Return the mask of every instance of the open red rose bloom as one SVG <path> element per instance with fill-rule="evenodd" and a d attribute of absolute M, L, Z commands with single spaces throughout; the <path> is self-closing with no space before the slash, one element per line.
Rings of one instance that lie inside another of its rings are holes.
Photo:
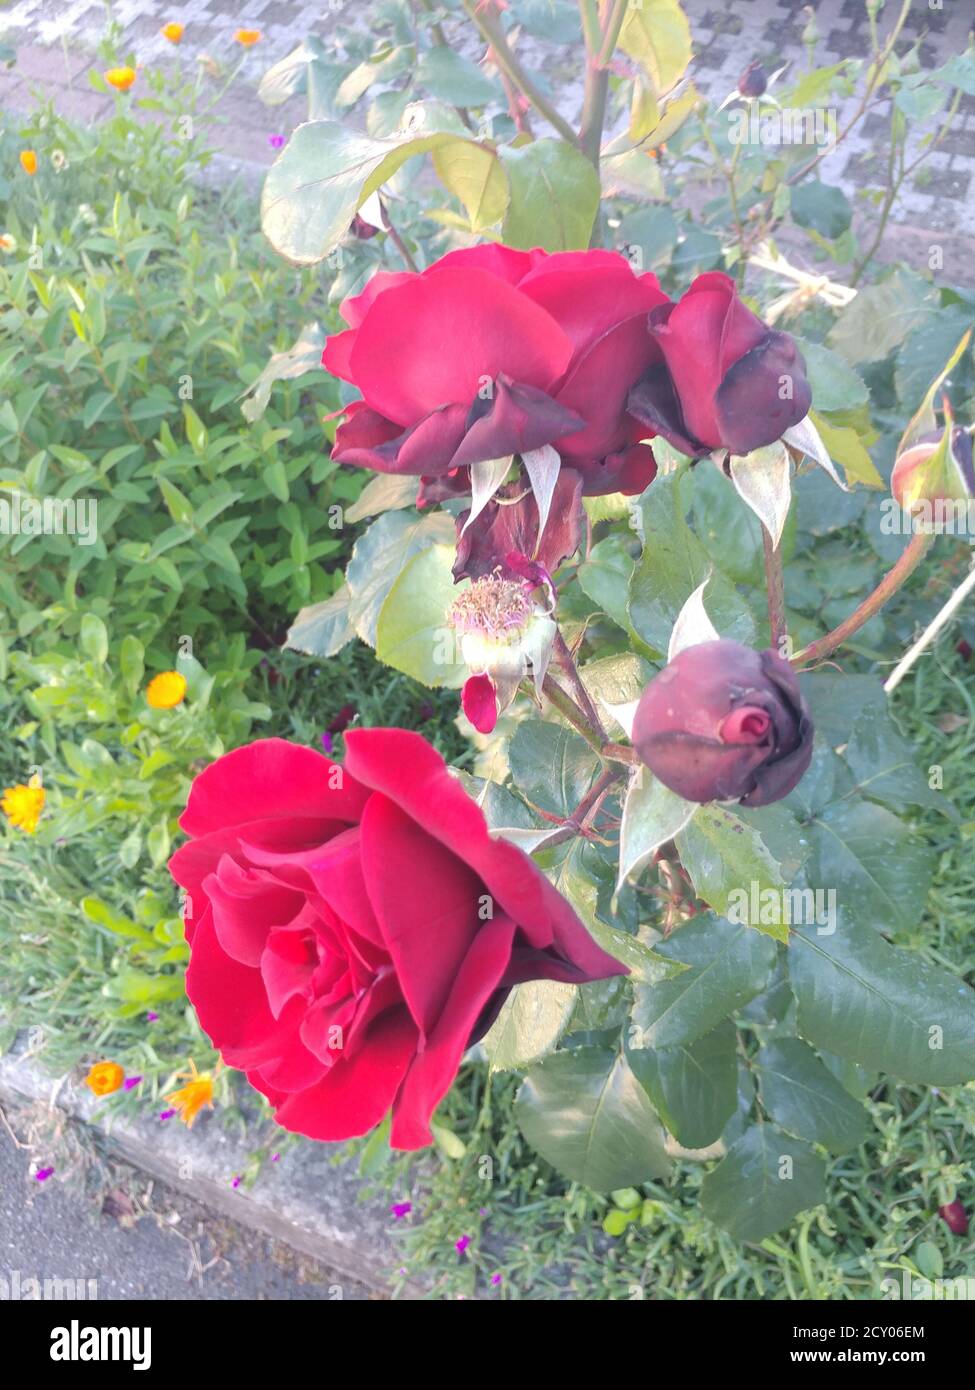
<path fill-rule="evenodd" d="M 186 989 L 202 1026 L 228 1065 L 244 1070 L 250 1082 L 269 1098 L 283 1127 L 322 1141 L 364 1135 L 392 1109 L 391 1144 L 411 1150 L 432 1142 L 429 1119 L 453 1080 L 465 1049 L 488 1029 L 512 985 L 535 978 L 580 983 L 627 972 L 594 943 L 571 907 L 519 848 L 490 836 L 481 811 L 422 736 L 396 728 L 347 732 L 344 766 L 309 748 L 278 739 L 261 740 L 223 756 L 196 778 L 180 825 L 192 839 L 172 857 L 171 872 L 190 895 L 185 927 L 191 950 Z"/>
<path fill-rule="evenodd" d="M 381 472 L 423 476 L 431 501 L 448 491 L 469 491 L 466 477 L 457 473 L 476 463 L 553 445 L 566 468 L 579 471 L 585 493 L 642 492 L 656 473 L 651 449 L 641 442 L 649 431 L 627 411 L 627 393 L 650 366 L 662 362 L 662 349 L 646 329 L 649 311 L 669 302 L 652 273 L 635 275 L 625 257 L 603 250 L 556 253 L 517 250 L 493 244 L 450 252 L 420 274 L 379 272 L 359 295 L 344 300 L 340 310 L 350 329 L 328 339 L 322 361 L 329 371 L 359 388 L 363 399 L 350 406 L 336 436 L 333 458 Z"/>

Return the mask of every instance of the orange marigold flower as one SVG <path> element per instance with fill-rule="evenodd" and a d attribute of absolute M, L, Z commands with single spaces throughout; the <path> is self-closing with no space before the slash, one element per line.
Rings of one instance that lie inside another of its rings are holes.
<path fill-rule="evenodd" d="M 129 91 L 136 79 L 136 70 L 126 65 L 107 70 L 104 74 L 105 80 L 113 87 L 122 92 Z"/>
<path fill-rule="evenodd" d="M 187 689 L 187 679 L 178 671 L 168 671 L 159 674 L 152 679 L 146 689 L 146 698 L 151 707 L 157 709 L 169 709 L 178 705 L 184 700 Z"/>
<path fill-rule="evenodd" d="M 95 1095 L 101 1097 L 119 1090 L 123 1083 L 125 1075 L 124 1070 L 121 1065 L 110 1061 L 103 1061 L 92 1065 L 86 1077 L 86 1083 Z"/>
<path fill-rule="evenodd" d="M 31 149 L 21 151 L 19 157 L 20 163 L 25 173 L 32 176 L 37 173 L 38 161 L 36 152 Z"/>
<path fill-rule="evenodd" d="M 0 250 L 10 253 L 16 250 L 17 246 L 17 241 L 11 234 L 0 234 Z"/>
<path fill-rule="evenodd" d="M 184 24 L 177 22 L 169 22 L 161 28 L 160 33 L 169 41 L 174 44 L 179 44 L 184 33 Z"/>
<path fill-rule="evenodd" d="M 180 1118 L 190 1129 L 202 1107 L 213 1108 L 213 1076 L 209 1073 L 198 1073 L 192 1057 L 189 1062 L 190 1072 L 178 1074 L 178 1079 L 185 1080 L 187 1084 L 175 1092 L 168 1094 L 165 1098 L 178 1113 Z"/>
<path fill-rule="evenodd" d="M 262 34 L 260 30 L 254 29 L 242 29 L 235 30 L 234 38 L 237 42 L 246 47 L 250 47 L 260 41 Z"/>
<path fill-rule="evenodd" d="M 35 832 L 45 803 L 45 792 L 39 778 L 36 774 L 30 778 L 28 785 L 18 784 L 4 790 L 0 808 L 12 826 L 31 834 Z"/>

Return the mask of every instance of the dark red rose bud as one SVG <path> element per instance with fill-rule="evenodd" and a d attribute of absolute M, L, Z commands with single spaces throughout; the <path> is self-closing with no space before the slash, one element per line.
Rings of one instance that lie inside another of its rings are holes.
<path fill-rule="evenodd" d="M 759 60 L 753 60 L 746 68 L 741 75 L 738 82 L 738 91 L 743 97 L 758 98 L 765 93 L 768 83 L 764 67 Z"/>
<path fill-rule="evenodd" d="M 796 786 L 808 767 L 812 753 L 813 727 L 793 669 L 771 649 L 759 653 L 727 639 L 692 646 L 679 653 L 649 684 L 640 701 L 634 721 L 633 743 L 645 765 L 669 788 L 689 801 L 736 800 L 747 806 L 762 806 L 783 798 Z"/>
<path fill-rule="evenodd" d="M 954 1235 L 965 1235 L 968 1230 L 969 1222 L 967 1213 L 961 1201 L 957 1199 L 952 1202 L 940 1207 L 938 1213 Z"/>
<path fill-rule="evenodd" d="M 370 239 L 377 235 L 380 229 L 365 221 L 359 214 L 355 214 L 351 226 L 352 233 L 357 239 L 366 240 Z"/>
<path fill-rule="evenodd" d="M 664 362 L 650 366 L 628 395 L 628 410 L 635 419 L 688 455 L 699 457 L 721 447 L 741 456 L 772 443 L 807 416 L 812 400 L 803 359 L 790 335 L 767 327 L 740 299 L 733 279 L 719 271 L 699 275 L 678 303 L 658 306 L 648 315 L 648 332 L 662 350 Z"/>

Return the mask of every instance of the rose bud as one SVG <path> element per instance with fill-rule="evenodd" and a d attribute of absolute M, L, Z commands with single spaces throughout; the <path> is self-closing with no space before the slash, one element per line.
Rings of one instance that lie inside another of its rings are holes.
<path fill-rule="evenodd" d="M 628 409 L 635 418 L 690 457 L 700 457 L 720 447 L 742 456 L 774 442 L 807 416 L 812 400 L 803 358 L 789 334 L 768 328 L 739 298 L 733 279 L 719 271 L 699 275 L 677 304 L 660 305 L 649 313 L 648 332 L 662 350 L 664 363 L 651 366 L 629 393 Z"/>
<path fill-rule="evenodd" d="M 495 727 L 498 715 L 513 701 L 521 682 L 530 671 L 538 688 L 542 685 L 557 627 L 547 611 L 532 599 L 533 583 L 529 580 L 510 581 L 497 573 L 478 578 L 453 601 L 447 620 L 459 635 L 463 659 L 473 673 L 462 691 L 462 705 L 466 716 L 480 733 L 491 733 Z"/>
<path fill-rule="evenodd" d="M 966 1210 L 960 1200 L 957 1199 L 940 1207 L 937 1213 L 955 1235 L 965 1235 L 968 1230 L 969 1222 Z"/>
<path fill-rule="evenodd" d="M 627 393 L 648 367 L 661 361 L 661 348 L 645 329 L 649 310 L 670 303 L 652 273 L 637 274 L 623 255 L 599 249 L 551 254 L 490 244 L 450 252 L 421 273 L 380 271 L 339 309 L 349 329 L 328 338 L 321 361 L 331 373 L 358 388 L 363 398 L 350 404 L 337 431 L 332 456 L 340 463 L 437 480 L 461 473 L 454 491 L 470 491 L 468 470 L 472 464 L 553 446 L 567 466 L 581 474 L 585 493 L 642 492 L 656 472 L 652 451 L 643 443 L 648 431 L 627 412 Z"/>
<path fill-rule="evenodd" d="M 949 404 L 945 401 L 947 424 L 943 433 L 927 433 L 897 456 L 891 476 L 891 492 L 904 511 L 928 527 L 939 527 L 953 520 L 960 503 L 964 518 L 961 530 L 967 529 L 968 502 L 975 497 L 972 432 L 954 424 Z"/>
<path fill-rule="evenodd" d="M 758 60 L 753 60 L 742 73 L 738 80 L 737 89 L 741 96 L 751 98 L 761 97 L 767 89 L 768 81 L 763 64 Z"/>
<path fill-rule="evenodd" d="M 797 784 L 811 763 L 813 727 L 793 669 L 771 649 L 759 653 L 727 639 L 686 647 L 649 683 L 638 705 L 633 727 L 633 743 L 642 761 L 662 783 L 688 801 L 735 800 L 749 807 L 761 806 L 784 798 Z"/>

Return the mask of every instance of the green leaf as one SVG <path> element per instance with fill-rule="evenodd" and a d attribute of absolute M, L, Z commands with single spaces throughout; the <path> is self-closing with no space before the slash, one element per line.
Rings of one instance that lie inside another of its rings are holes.
<path fill-rule="evenodd" d="M 415 81 L 433 97 L 452 106 L 463 107 L 480 106 L 497 98 L 501 94 L 496 86 L 475 63 L 442 43 L 428 50 L 421 58 L 415 70 Z"/>
<path fill-rule="evenodd" d="M 528 719 L 519 723 L 508 749 L 508 758 L 513 782 L 529 803 L 550 814 L 565 818 L 572 813 L 589 790 L 601 770 L 600 759 L 591 747 L 571 728 L 536 719 Z"/>
<path fill-rule="evenodd" d="M 748 1128 L 721 1162 L 704 1178 L 701 1188 L 701 1208 L 705 1215 L 730 1234 L 735 1240 L 757 1243 L 789 1224 L 797 1214 L 825 1201 L 825 1164 L 806 1143 L 790 1138 L 769 1123 Z"/>
<path fill-rule="evenodd" d="M 737 1102 L 737 1031 L 731 1020 L 726 1020 L 692 1044 L 653 1049 L 628 1049 L 627 1054 L 632 1070 L 646 1090 L 659 1116 L 680 1144 L 691 1149 L 704 1148 L 718 1139 L 735 1110 Z"/>
<path fill-rule="evenodd" d="M 523 249 L 539 247 L 550 252 L 588 248 L 600 198 L 599 179 L 592 165 L 582 153 L 561 140 L 544 138 L 520 147 L 502 147 L 499 151 L 510 184 L 510 202 L 502 229 L 502 240 L 506 245 Z"/>
<path fill-rule="evenodd" d="M 618 45 L 621 50 L 640 64 L 649 77 L 655 94 L 659 97 L 671 89 L 683 75 L 690 61 L 692 52 L 690 26 L 678 0 L 643 0 L 639 6 L 629 6 L 620 33 Z"/>
<path fill-rule="evenodd" d="M 325 336 L 321 324 L 316 321 L 304 325 L 293 345 L 285 350 L 273 353 L 258 377 L 238 398 L 242 400 L 241 411 L 247 421 L 252 424 L 262 417 L 269 401 L 272 387 L 276 382 L 296 379 L 308 372 L 320 368 Z"/>
<path fill-rule="evenodd" d="M 125 634 L 119 648 L 119 669 L 126 688 L 133 695 L 141 683 L 144 673 L 144 648 L 142 642 L 132 634 Z"/>
<path fill-rule="evenodd" d="M 667 1175 L 671 1164 L 664 1149 L 665 1135 L 646 1095 L 623 1056 L 604 1049 L 581 1049 L 552 1055 L 528 1073 L 515 1101 L 515 1117 L 527 1141 L 564 1176 L 603 1193 Z"/>
<path fill-rule="evenodd" d="M 108 633 L 104 621 L 95 614 L 90 612 L 84 614 L 81 621 L 79 639 L 81 650 L 87 658 L 98 665 L 103 665 L 108 657 Z"/>
<path fill-rule="evenodd" d="M 191 502 L 180 489 L 164 477 L 160 476 L 157 480 L 168 511 L 174 522 L 181 525 L 192 525 L 193 519 L 193 506 Z"/>
<path fill-rule="evenodd" d="M 285 647 L 315 656 L 328 657 L 335 655 L 355 636 L 349 613 L 352 594 L 347 585 L 342 585 L 330 598 L 300 610 L 289 631 L 285 643 Z"/>
<path fill-rule="evenodd" d="M 456 553 L 453 545 L 436 544 L 414 555 L 394 583 L 380 611 L 376 631 L 376 652 L 380 660 L 429 686 L 461 686 L 468 675 L 466 666 L 456 658 L 452 630 L 447 627 L 446 614 L 461 588 L 454 584 L 452 569 Z"/>
<path fill-rule="evenodd" d="M 975 1078 L 975 994 L 957 977 L 934 966 L 917 953 L 892 947 L 875 931 L 842 921 L 834 935 L 819 935 L 810 927 L 794 933 L 789 952 L 790 981 L 798 1005 L 798 1031 L 810 1042 L 841 1057 L 912 1082 L 940 1086 L 957 1084 Z"/>
<path fill-rule="evenodd" d="M 857 790 L 863 795 L 902 810 L 910 806 L 930 807 L 948 816 L 957 815 L 945 794 L 930 787 L 927 779 L 917 764 L 912 748 L 900 735 L 891 720 L 870 714 L 861 716 L 855 723 L 843 756 L 856 778 Z"/>
<path fill-rule="evenodd" d="M 772 1119 L 784 1130 L 810 1142 L 821 1144 L 832 1152 L 843 1153 L 856 1147 L 868 1137 L 871 1128 L 866 1111 L 847 1091 L 806 1044 L 797 1038 L 784 1037 L 770 1040 L 760 1049 L 752 1064 L 757 1072 L 763 1107 Z"/>
<path fill-rule="evenodd" d="M 656 947 L 656 955 L 685 963 L 689 968 L 673 978 L 635 986 L 629 1046 L 655 1048 L 690 1044 L 707 1033 L 764 989 L 777 951 L 772 939 L 763 934 L 705 913 L 689 922 Z"/>
<path fill-rule="evenodd" d="M 927 288 L 919 278 L 901 269 L 882 281 L 859 290 L 856 297 L 842 310 L 829 335 L 829 344 L 852 365 L 880 361 L 902 343 L 907 336 L 930 311 Z"/>
<path fill-rule="evenodd" d="M 351 593 L 349 616 L 358 636 L 369 645 L 376 647 L 378 615 L 394 583 L 414 555 L 434 544 L 446 544 L 454 539 L 454 522 L 445 512 L 432 512 L 425 515 L 412 511 L 397 510 L 383 513 L 356 541 L 346 573 L 346 581 Z"/>
<path fill-rule="evenodd" d="M 533 980 L 516 986 L 509 995 L 491 1028 L 481 1041 L 491 1066 L 498 1071 L 525 1069 L 553 1052 L 558 1041 L 569 1024 L 578 994 L 576 986 L 553 980 Z"/>
<path fill-rule="evenodd" d="M 782 864 L 766 843 L 758 828 L 727 808 L 710 803 L 698 807 L 692 819 L 675 837 L 682 865 L 689 875 L 698 895 L 718 913 L 757 929 L 783 942 L 788 941 L 788 905 L 783 892 L 793 876 L 784 874 Z M 794 840 L 798 842 L 799 834 L 796 826 Z"/>
<path fill-rule="evenodd" d="M 621 627 L 627 631 L 629 623 L 627 608 L 629 584 L 634 567 L 632 541 L 615 532 L 594 545 L 585 561 L 578 567 L 577 578 L 583 592 Z"/>
<path fill-rule="evenodd" d="M 806 362 L 807 376 L 811 387 L 814 406 L 819 411 L 836 411 L 855 410 L 868 403 L 868 392 L 865 384 L 861 378 L 838 353 L 832 351 L 821 344 L 797 337 L 796 341 Z"/>
<path fill-rule="evenodd" d="M 852 207 L 847 197 L 839 187 L 826 184 L 814 179 L 802 181 L 791 189 L 791 211 L 793 219 L 798 225 L 815 231 L 828 240 L 834 241 L 850 227 L 852 220 Z"/>
<path fill-rule="evenodd" d="M 457 140 L 434 151 L 432 156 L 435 169 L 442 183 L 463 204 L 472 231 L 478 232 L 499 222 L 504 215 L 509 201 L 509 189 L 506 174 L 496 152 L 474 142 Z"/>
<path fill-rule="evenodd" d="M 685 521 L 677 474 L 658 477 L 640 500 L 644 549 L 630 583 L 630 620 L 634 630 L 651 651 L 662 654 L 667 651 L 673 626 L 687 598 L 710 576 L 704 595 L 705 608 L 721 636 L 749 645 L 755 637 L 755 622 L 748 608 L 730 580 L 715 567 L 708 551 L 692 532 Z"/>
<path fill-rule="evenodd" d="M 351 523 L 375 516 L 387 511 L 405 508 L 414 505 L 417 493 L 417 481 L 412 475 L 376 474 L 365 486 L 354 503 L 344 512 L 344 521 Z"/>
<path fill-rule="evenodd" d="M 631 779 L 624 801 L 620 831 L 619 868 L 618 884 L 640 873 L 657 849 L 684 828 L 699 808 L 694 804 L 686 801 L 650 775 L 646 768 L 639 767 Z"/>
<path fill-rule="evenodd" d="M 880 931 L 907 932 L 920 920 L 931 884 L 934 862 L 933 851 L 889 810 L 875 803 L 848 797 L 826 807 L 807 825 L 810 853 L 806 871 L 808 881 L 814 888 L 832 890 L 842 910 L 860 926 L 868 926 Z"/>
<path fill-rule="evenodd" d="M 277 252 L 296 265 L 313 264 L 323 259 L 347 234 L 355 212 L 366 198 L 388 180 L 408 158 L 434 149 L 459 137 L 450 132 L 436 131 L 421 135 L 416 132 L 420 122 L 389 139 L 377 140 L 332 120 L 309 122 L 298 127 L 268 173 L 262 195 L 261 213 L 262 229 Z"/>

